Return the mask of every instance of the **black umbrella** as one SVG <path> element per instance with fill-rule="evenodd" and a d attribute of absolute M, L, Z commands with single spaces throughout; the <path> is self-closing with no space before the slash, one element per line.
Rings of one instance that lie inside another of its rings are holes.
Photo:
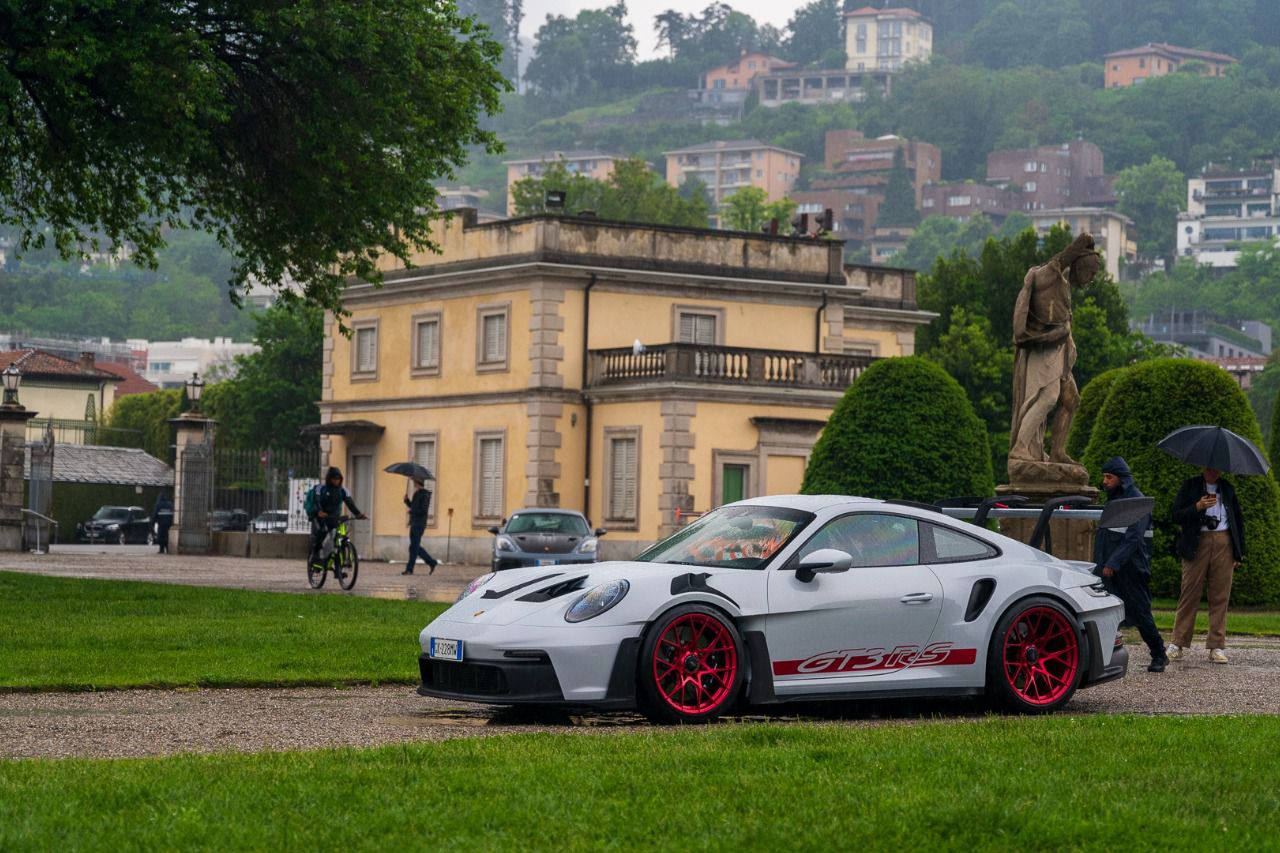
<path fill-rule="evenodd" d="M 384 471 L 388 473 L 398 474 L 415 479 L 422 480 L 435 479 L 433 474 L 426 467 L 414 462 L 397 462 L 386 467 Z"/>
<path fill-rule="evenodd" d="M 1181 460 L 1197 466 L 1214 468 L 1220 471 L 1249 475 L 1265 474 L 1270 467 L 1264 455 L 1251 441 L 1224 427 L 1204 425 L 1194 425 L 1177 429 L 1166 436 L 1157 444 L 1158 448 Z"/>

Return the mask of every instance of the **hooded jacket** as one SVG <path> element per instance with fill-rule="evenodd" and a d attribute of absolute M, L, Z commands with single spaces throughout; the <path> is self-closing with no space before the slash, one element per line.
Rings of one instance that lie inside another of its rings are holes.
<path fill-rule="evenodd" d="M 1094 549 L 1094 561 L 1098 567 L 1109 566 L 1118 573 L 1137 573 L 1149 577 L 1152 551 L 1151 541 L 1146 535 L 1151 526 L 1151 517 L 1148 515 L 1126 528 L 1100 528 L 1096 533 Z M 1122 457 L 1112 457 L 1102 467 L 1103 472 L 1115 474 L 1119 478 L 1120 484 L 1114 492 L 1108 492 L 1107 501 L 1144 496 L 1133 480 L 1131 471 Z"/>

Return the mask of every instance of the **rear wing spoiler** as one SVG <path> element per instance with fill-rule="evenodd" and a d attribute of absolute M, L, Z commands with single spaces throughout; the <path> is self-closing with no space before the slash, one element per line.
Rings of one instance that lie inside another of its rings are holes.
<path fill-rule="evenodd" d="M 990 518 L 1033 518 L 1037 521 L 1027 545 L 1052 554 L 1052 539 L 1050 522 L 1056 515 L 1095 521 L 1100 528 L 1125 528 L 1152 514 L 1155 501 L 1150 497 L 1124 498 L 1110 501 L 1104 506 L 1095 505 L 1092 498 L 1081 495 L 1061 495 L 1048 498 L 1041 507 L 1024 507 L 1029 498 L 1019 495 L 1005 495 L 993 497 L 966 497 L 945 499 L 932 504 L 901 501 L 888 501 L 931 509 L 957 519 L 966 520 L 983 527 Z M 1152 531 L 1148 528 L 1145 536 L 1152 537 Z"/>

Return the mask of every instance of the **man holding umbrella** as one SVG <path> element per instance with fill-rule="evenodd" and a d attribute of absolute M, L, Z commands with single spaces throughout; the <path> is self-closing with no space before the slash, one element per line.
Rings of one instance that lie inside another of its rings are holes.
<path fill-rule="evenodd" d="M 426 467 L 414 462 L 403 462 L 390 465 L 384 470 L 409 477 L 413 484 L 412 496 L 406 494 L 404 501 L 409 513 L 409 551 L 407 564 L 401 575 L 413 575 L 416 562 L 420 558 L 428 565 L 429 574 L 433 574 L 438 562 L 422 547 L 421 542 L 428 520 L 431 491 L 425 488 L 425 480 L 434 478 Z"/>
<path fill-rule="evenodd" d="M 1166 649 L 1170 659 L 1179 660 L 1190 646 L 1201 595 L 1207 583 L 1209 607 L 1209 629 L 1206 644 L 1211 662 L 1225 665 L 1225 623 L 1234 572 L 1246 554 L 1244 519 L 1233 485 L 1220 476 L 1225 469 L 1244 474 L 1264 474 L 1269 468 L 1264 456 L 1249 440 L 1220 426 L 1190 426 L 1179 429 L 1162 439 L 1157 446 L 1177 458 L 1201 466 L 1201 474 L 1185 480 L 1174 500 L 1171 515 L 1180 528 L 1175 548 L 1182 561 L 1182 581 L 1171 644 Z"/>

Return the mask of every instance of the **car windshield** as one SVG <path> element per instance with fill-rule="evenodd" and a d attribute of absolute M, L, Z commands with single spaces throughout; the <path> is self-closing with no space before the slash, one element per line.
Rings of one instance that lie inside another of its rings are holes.
<path fill-rule="evenodd" d="M 529 512 L 514 514 L 507 524 L 504 532 L 512 534 L 531 533 L 557 534 L 575 536 L 587 536 L 592 532 L 582 516 L 560 513 L 549 513 Z"/>
<path fill-rule="evenodd" d="M 751 569 L 760 569 L 815 517 L 811 513 L 782 507 L 739 505 L 715 510 L 638 556 L 637 561 Z"/>
<path fill-rule="evenodd" d="M 98 521 L 120 522 L 128 520 L 129 514 L 127 509 L 119 507 L 101 507 L 95 514 L 93 518 Z"/>

